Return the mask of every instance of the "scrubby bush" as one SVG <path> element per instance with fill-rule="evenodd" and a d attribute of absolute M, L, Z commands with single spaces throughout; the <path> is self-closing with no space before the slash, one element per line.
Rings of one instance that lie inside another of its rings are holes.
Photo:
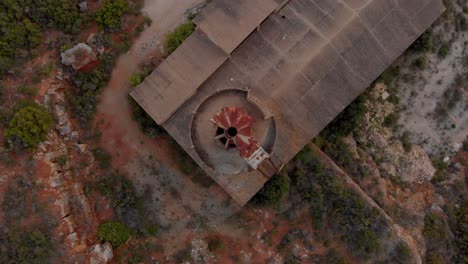
<path fill-rule="evenodd" d="M 443 43 L 439 49 L 438 52 L 439 57 L 444 58 L 448 55 L 450 51 L 450 47 L 449 44 L 445 43 Z"/>
<path fill-rule="evenodd" d="M 419 37 L 410 47 L 413 51 L 420 52 L 426 52 L 431 50 L 433 46 L 433 34 L 431 30 L 428 30 Z"/>
<path fill-rule="evenodd" d="M 31 105 L 18 109 L 6 128 L 4 135 L 8 147 L 14 148 L 18 142 L 23 146 L 32 149 L 36 148 L 40 141 L 44 141 L 47 137 L 48 132 L 50 129 L 53 121 L 51 115 L 38 105 Z"/>
<path fill-rule="evenodd" d="M 365 94 L 358 97 L 337 116 L 324 130 L 322 134 L 332 138 L 337 138 L 348 135 L 355 131 L 362 119 L 365 115 L 367 113 L 368 109 L 365 103 L 367 99 Z"/>
<path fill-rule="evenodd" d="M 68 0 L 11 0 L 7 1 L 0 1 L 0 27 L 3 31 L 0 35 L 0 76 L 12 67 L 17 59 L 20 50 L 30 50 L 36 47 L 40 42 L 41 31 L 50 28 L 64 31 L 68 33 L 76 32 L 81 24 L 86 21 L 86 14 L 80 13 L 76 2 Z"/>
<path fill-rule="evenodd" d="M 392 66 L 388 68 L 380 75 L 379 80 L 383 82 L 385 85 L 390 86 L 393 82 L 394 79 L 399 75 L 400 69 L 398 66 Z"/>
<path fill-rule="evenodd" d="M 29 263 L 34 264 L 51 263 L 51 258 L 53 251 L 52 245 L 49 236 L 39 230 L 28 231 L 18 228 L 8 230 L 8 233 L 0 235 L 0 263 Z"/>
<path fill-rule="evenodd" d="M 145 77 L 146 76 L 144 76 L 140 73 L 133 73 L 130 78 L 130 84 L 132 87 L 136 87 L 138 85 L 142 83 Z"/>
<path fill-rule="evenodd" d="M 80 125 L 84 127 L 88 126 L 93 119 L 98 101 L 97 96 L 101 93 L 103 88 L 109 79 L 114 65 L 117 54 L 106 54 L 101 57 L 101 61 L 99 67 L 91 72 L 76 72 L 71 78 L 73 84 L 71 88 L 67 93 L 67 98 L 70 104 L 73 115 L 80 121 Z"/>
<path fill-rule="evenodd" d="M 111 243 L 114 249 L 119 247 L 127 242 L 127 241 L 130 237 L 130 231 L 126 226 L 119 222 L 115 221 L 110 221 L 112 222 L 107 222 L 99 225 L 98 230 L 97 236 L 99 240 L 103 241 L 107 241 Z"/>
<path fill-rule="evenodd" d="M 155 138 L 165 136 L 166 132 L 163 127 L 158 125 L 144 110 L 141 106 L 137 104 L 133 98 L 129 97 L 129 100 L 130 106 L 132 110 L 132 118 L 138 125 L 141 131 L 147 136 L 151 138 Z"/>
<path fill-rule="evenodd" d="M 413 65 L 415 67 L 418 69 L 422 70 L 426 68 L 427 64 L 427 61 L 425 57 L 423 56 L 420 57 L 414 60 Z"/>
<path fill-rule="evenodd" d="M 223 243 L 219 237 L 210 237 L 208 240 L 208 249 L 212 252 L 218 251 L 223 249 L 224 247 Z"/>
<path fill-rule="evenodd" d="M 328 168 L 323 167 L 313 153 L 307 154 L 309 151 L 301 154 L 301 157 L 307 157 L 305 164 L 301 159 L 296 160 L 295 168 L 290 175 L 294 189 L 294 193 L 299 193 L 303 200 L 309 204 L 314 226 L 316 230 L 320 230 L 325 229 L 329 232 L 340 232 L 339 236 L 343 239 L 349 249 L 353 251 L 356 256 L 364 259 L 378 254 L 382 246 L 381 239 L 381 234 L 385 233 L 388 228 L 388 224 L 380 213 L 374 208 L 369 205 L 356 193 L 351 189 L 346 187 L 344 182 Z"/>
<path fill-rule="evenodd" d="M 398 113 L 392 113 L 388 115 L 387 115 L 384 120 L 384 125 L 388 127 L 392 127 L 396 126 L 396 125 L 398 121 L 399 117 Z"/>
<path fill-rule="evenodd" d="M 427 248 L 426 259 L 426 263 L 448 263 L 443 253 L 446 252 L 445 248 L 448 248 L 450 236 L 447 223 L 443 217 L 432 212 L 425 215 L 423 234 L 425 242 Z"/>
<path fill-rule="evenodd" d="M 462 14 L 457 14 L 455 19 L 456 21 L 456 30 L 459 31 L 464 31 L 468 30 L 468 25 L 466 17 Z"/>
<path fill-rule="evenodd" d="M 110 31 L 116 30 L 120 28 L 121 18 L 125 11 L 127 7 L 127 0 L 105 0 L 103 5 L 96 13 L 96 21 L 101 28 Z"/>
<path fill-rule="evenodd" d="M 274 175 L 254 197 L 252 198 L 251 203 L 257 206 L 274 206 L 278 204 L 286 193 L 288 192 L 289 188 L 288 181 L 284 175 L 278 174 L 280 175 Z"/>
<path fill-rule="evenodd" d="M 1 82 L 0 83 L 0 105 L 4 105 L 3 104 L 6 98 L 7 94 L 7 86 L 5 85 Z"/>
<path fill-rule="evenodd" d="M 106 169 L 110 167 L 111 163 L 111 155 L 103 149 L 99 147 L 94 147 L 92 150 L 93 155 L 94 157 L 98 162 L 101 169 Z"/>
<path fill-rule="evenodd" d="M 195 25 L 193 22 L 189 21 L 189 22 L 183 24 L 179 26 L 173 31 L 168 34 L 165 39 L 164 44 L 164 48 L 166 55 L 170 54 L 178 48 L 183 42 L 183 41 L 191 35 L 195 29 Z"/>

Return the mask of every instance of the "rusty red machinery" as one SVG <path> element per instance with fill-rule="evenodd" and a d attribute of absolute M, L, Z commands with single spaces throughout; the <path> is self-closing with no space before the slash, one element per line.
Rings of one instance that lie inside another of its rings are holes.
<path fill-rule="evenodd" d="M 215 138 L 227 150 L 234 148 L 238 151 L 239 155 L 244 158 L 249 158 L 259 147 L 256 140 L 252 135 L 252 127 L 255 121 L 253 117 L 249 115 L 245 109 L 237 107 L 225 107 L 210 120 L 217 126 Z"/>

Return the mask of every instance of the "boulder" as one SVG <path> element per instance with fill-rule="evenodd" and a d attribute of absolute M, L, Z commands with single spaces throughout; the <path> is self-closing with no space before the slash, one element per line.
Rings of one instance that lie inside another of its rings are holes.
<path fill-rule="evenodd" d="M 73 69 L 78 70 L 97 59 L 96 55 L 91 47 L 84 43 L 80 43 L 69 49 L 67 50 L 61 54 L 62 62 L 64 65 L 73 67 Z"/>
<path fill-rule="evenodd" d="M 91 247 L 91 254 L 90 263 L 93 264 L 99 264 L 108 263 L 113 257 L 113 252 L 111 244 L 108 242 L 103 243 L 105 244 L 95 244 L 95 245 Z"/>
<path fill-rule="evenodd" d="M 79 6 L 79 8 L 81 12 L 84 12 L 88 10 L 87 1 L 85 0 L 86 1 L 82 1 L 78 4 Z"/>

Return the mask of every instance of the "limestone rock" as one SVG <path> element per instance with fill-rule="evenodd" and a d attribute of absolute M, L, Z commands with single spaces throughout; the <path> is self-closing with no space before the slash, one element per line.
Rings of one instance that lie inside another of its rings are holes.
<path fill-rule="evenodd" d="M 88 10 L 87 1 L 85 0 L 86 1 L 82 1 L 78 4 L 81 12 L 84 12 Z"/>
<path fill-rule="evenodd" d="M 99 264 L 108 263 L 113 257 L 113 252 L 111 244 L 108 242 L 103 243 L 105 244 L 95 244 L 91 249 L 91 254 L 90 263 L 93 264 Z"/>
<path fill-rule="evenodd" d="M 96 55 L 91 47 L 84 43 L 80 43 L 69 49 L 67 50 L 61 54 L 62 60 L 62 64 L 73 67 L 73 69 L 78 70 L 82 68 L 91 62 L 95 61 L 97 59 Z"/>

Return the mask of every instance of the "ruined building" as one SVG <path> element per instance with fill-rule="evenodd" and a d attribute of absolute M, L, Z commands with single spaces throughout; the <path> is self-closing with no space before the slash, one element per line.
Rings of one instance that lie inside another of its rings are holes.
<path fill-rule="evenodd" d="M 193 20 L 197 27 L 194 33 L 130 94 L 158 124 L 162 125 L 199 165 L 241 205 L 245 204 L 275 172 L 279 170 L 368 86 L 415 40 L 443 13 L 444 7 L 441 0 L 214 0 Z"/>

